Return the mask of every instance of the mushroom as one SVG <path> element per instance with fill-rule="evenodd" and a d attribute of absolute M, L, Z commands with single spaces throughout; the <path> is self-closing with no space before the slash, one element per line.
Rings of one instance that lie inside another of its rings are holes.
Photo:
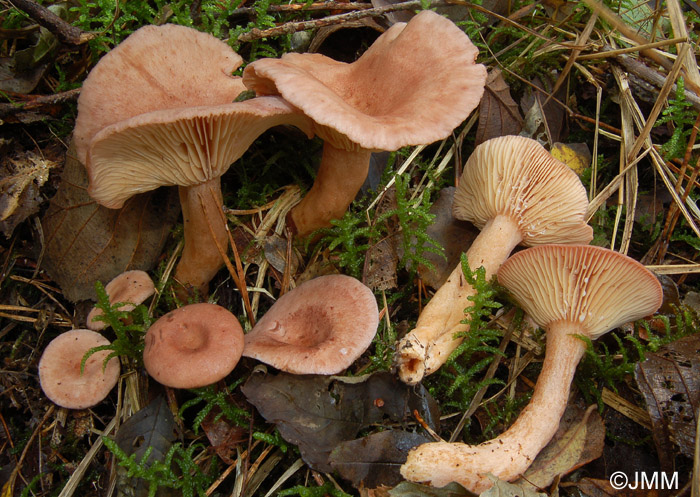
<path fill-rule="evenodd" d="M 101 350 L 94 353 L 88 358 L 81 373 L 81 363 L 84 356 L 91 348 L 108 346 L 110 341 L 95 331 L 84 329 L 75 329 L 63 333 L 52 340 L 45 349 L 40 359 L 38 369 L 41 388 L 49 399 L 57 405 L 71 409 L 82 409 L 96 405 L 103 400 L 117 383 L 120 373 L 120 366 L 118 358 L 112 357 L 105 366 L 104 362 L 111 350 Z"/>
<path fill-rule="evenodd" d="M 89 193 L 99 203 L 108 208 L 119 208 L 133 194 L 147 191 L 163 185 L 179 185 L 185 228 L 185 246 L 174 277 L 186 288 L 206 293 L 208 282 L 223 264 L 220 248 L 226 249 L 228 242 L 221 207 L 220 177 L 257 136 L 272 126 L 288 123 L 310 128 L 301 114 L 279 99 L 256 99 L 248 102 L 232 103 L 245 88 L 240 77 L 231 76 L 243 60 L 227 44 L 206 33 L 177 25 L 143 26 L 100 60 L 84 83 L 78 103 L 78 115 L 74 135 L 78 157 L 86 166 L 90 179 Z M 179 292 L 182 298 L 188 293 Z"/>
<path fill-rule="evenodd" d="M 577 175 L 563 163 L 555 159 L 535 140 L 519 136 L 505 136 L 489 140 L 476 147 L 466 164 L 454 197 L 453 216 L 471 222 L 482 229 L 466 253 L 471 270 L 484 267 L 486 279 L 490 279 L 519 242 L 528 246 L 555 242 L 575 244 L 587 243 L 593 238 L 592 228 L 585 223 L 584 217 L 588 204 L 586 192 Z M 400 378 L 408 384 L 414 384 L 438 369 L 462 341 L 456 334 L 467 332 L 469 327 L 463 323 L 465 309 L 471 305 L 469 299 L 476 291 L 465 281 L 460 263 L 422 311 L 414 328 L 398 343 L 396 360 Z"/>
<path fill-rule="evenodd" d="M 326 275 L 305 282 L 278 299 L 245 337 L 243 356 L 253 358 L 284 371 L 295 374 L 336 374 L 348 367 L 369 347 L 376 333 L 379 318 L 376 300 L 370 289 L 354 278 L 343 275 Z"/>
<path fill-rule="evenodd" d="M 149 275 L 145 272 L 140 270 L 131 270 L 120 274 L 111 280 L 104 288 L 105 291 L 109 298 L 110 306 L 119 303 L 125 303 L 118 308 L 122 311 L 130 311 L 150 297 L 155 293 L 155 286 Z M 87 327 L 92 330 L 99 331 L 105 328 L 107 323 L 97 318 L 103 315 L 102 310 L 95 306 L 87 316 Z"/>
<path fill-rule="evenodd" d="M 138 115 L 158 110 L 231 103 L 245 88 L 240 77 L 235 77 L 231 74 L 241 65 L 242 59 L 227 44 L 213 36 L 184 26 L 165 24 L 160 26 L 146 26 L 137 30 L 102 58 L 90 72 L 83 84 L 78 102 L 78 114 L 73 136 L 79 160 L 85 165 L 90 141 L 103 128 Z"/>
<path fill-rule="evenodd" d="M 270 127 L 283 124 L 292 124 L 310 133 L 308 119 L 279 97 L 264 97 L 228 104 L 153 111 L 111 125 L 98 132 L 91 140 L 86 162 L 90 183 L 88 191 L 95 200 L 108 208 L 120 208 L 130 196 L 166 185 L 178 185 L 183 214 L 185 244 L 174 278 L 187 288 L 192 287 L 202 293 L 206 292 L 208 283 L 223 265 L 222 253 L 228 245 L 226 221 L 222 211 L 222 198 L 220 177 L 246 150 L 255 139 Z"/>
<path fill-rule="evenodd" d="M 242 327 L 235 316 L 223 307 L 208 303 L 185 305 L 162 316 L 149 328 L 145 336 L 145 346 L 143 354 L 144 365 L 149 374 L 161 384 L 175 388 L 197 388 L 212 384 L 224 378 L 232 371 L 239 361 L 244 343 Z"/>
<path fill-rule="evenodd" d="M 529 403 L 512 426 L 498 437 L 476 446 L 443 442 L 424 444 L 409 453 L 407 461 L 401 468 L 401 474 L 409 480 L 427 482 L 435 486 L 443 486 L 453 480 L 474 492 L 478 493 L 493 485 L 489 473 L 509 482 L 523 473 L 556 432 L 567 403 L 571 384 L 577 365 L 587 347 L 581 336 L 593 340 L 624 323 L 644 317 L 656 311 L 662 303 L 662 288 L 656 277 L 638 262 L 624 255 L 596 246 L 544 245 L 519 252 L 506 261 L 498 272 L 498 281 L 507 288 L 517 302 L 538 324 L 546 329 L 546 352 L 541 371 Z"/>
<path fill-rule="evenodd" d="M 478 51 L 464 32 L 447 19 L 431 11 L 422 11 L 408 23 L 397 23 L 380 36 L 358 60 L 350 64 L 338 62 L 319 54 L 285 54 L 279 59 L 260 59 L 247 66 L 243 74 L 244 84 L 259 95 L 280 95 L 315 121 L 315 132 L 325 141 L 320 167 L 312 187 L 302 201 L 291 211 L 290 220 L 299 237 L 330 224 L 330 220 L 342 217 L 363 183 L 367 174 L 371 152 L 379 150 L 392 151 L 404 146 L 431 143 L 449 136 L 453 129 L 463 122 L 480 101 L 486 77 L 485 66 L 474 64 Z"/>

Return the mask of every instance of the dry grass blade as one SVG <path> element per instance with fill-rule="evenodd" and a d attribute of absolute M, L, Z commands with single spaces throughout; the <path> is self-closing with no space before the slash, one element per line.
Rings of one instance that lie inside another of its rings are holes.
<path fill-rule="evenodd" d="M 270 497 L 293 475 L 300 469 L 304 467 L 304 463 L 302 459 L 298 458 L 279 478 L 271 487 L 264 497 Z"/>
<path fill-rule="evenodd" d="M 102 433 L 93 444 L 76 468 L 62 490 L 58 497 L 70 497 L 73 495 L 95 456 L 102 447 L 103 445 L 102 437 L 110 434 L 115 428 L 117 421 L 117 416 L 115 416 L 105 428 Z"/>
<path fill-rule="evenodd" d="M 595 13 L 608 23 L 612 25 L 612 31 L 616 31 L 633 41 L 639 45 L 646 45 L 650 42 L 644 38 L 636 31 L 625 23 L 619 16 L 598 0 L 584 0 L 584 3 Z M 670 70 L 672 63 L 666 58 L 661 56 L 651 49 L 644 49 L 639 52 L 656 63 Z"/>
<path fill-rule="evenodd" d="M 668 46 L 674 45 L 688 41 L 688 37 L 681 37 L 679 38 L 675 38 L 629 47 L 613 49 L 608 49 L 588 54 L 581 55 L 577 57 L 577 61 L 586 60 L 590 60 L 614 57 L 621 55 Z"/>
<path fill-rule="evenodd" d="M 700 87 L 700 73 L 695 55 L 691 45 L 688 41 L 684 41 L 679 47 L 678 57 L 683 65 L 685 78 L 688 86 L 694 89 L 697 94 Z M 678 0 L 667 0 L 666 5 L 673 31 L 675 36 L 688 38 L 689 34 L 684 16 L 680 4 Z M 687 47 L 687 50 L 681 53 L 680 47 Z"/>
<path fill-rule="evenodd" d="M 649 413 L 645 410 L 630 402 L 607 388 L 603 388 L 602 393 L 602 399 L 603 403 L 637 423 L 650 431 L 652 427 L 651 419 Z"/>
<path fill-rule="evenodd" d="M 51 405 L 33 431 L 31 435 L 26 443 L 17 463 L 4 486 L 4 488 L 8 489 L 10 496 L 14 488 L 14 484 L 21 471 L 22 466 L 25 459 L 34 440 L 42 429 L 46 421 L 53 413 L 55 409 L 55 405 Z"/>
<path fill-rule="evenodd" d="M 221 246 L 215 235 L 213 227 L 209 222 L 208 213 L 206 213 L 206 207 L 200 196 L 200 206 L 207 216 L 207 223 L 212 238 L 220 254 L 222 259 L 241 294 L 245 308 L 252 326 L 256 323 L 253 315 L 245 281 L 245 277 L 235 243 L 228 228 L 227 219 L 222 209 L 218 209 L 216 215 L 225 226 L 231 248 L 234 254 L 238 271 L 234 269 L 226 253 L 225 248 Z M 210 189 L 210 195 L 215 196 L 214 192 Z"/>
<path fill-rule="evenodd" d="M 696 274 L 700 273 L 700 264 L 677 264 L 672 265 L 650 265 L 644 266 L 648 269 L 658 275 L 666 275 L 689 274 Z"/>
<path fill-rule="evenodd" d="M 618 202 L 611 244 L 611 250 L 615 247 L 615 237 L 622 212 L 622 205 L 626 207 L 626 217 L 619 252 L 626 254 L 629 248 L 629 244 L 631 239 L 636 206 L 638 179 L 638 171 L 636 165 L 627 171 L 624 176 L 624 182 L 618 191 Z M 627 77 L 619 68 L 613 66 L 613 73 L 617 81 L 620 92 L 620 108 L 621 112 L 622 144 L 620 155 L 620 171 L 625 170 L 629 160 L 633 159 L 633 148 L 635 143 L 633 114 L 632 109 L 634 101 Z"/>
<path fill-rule="evenodd" d="M 466 422 L 474 413 L 478 407 L 479 407 L 488 387 L 489 386 L 482 386 L 474 396 L 467 410 L 463 414 L 454 430 L 449 438 L 449 442 L 455 442 L 459 436 Z M 487 370 L 482 381 L 487 381 L 493 378 L 500 363 L 502 358 L 502 355 L 496 355 Z M 499 346 L 499 350 L 503 353 L 510 342 L 513 331 L 512 321 L 508 329 Z"/>
<path fill-rule="evenodd" d="M 691 177 L 687 177 L 686 172 L 691 156 L 692 150 L 696 142 L 698 131 L 700 128 L 700 113 L 698 113 L 689 138 L 681 169 L 676 170 L 677 174 L 676 191 L 680 193 L 682 186 L 683 180 L 686 179 L 687 183 L 682 195 L 681 200 L 685 203 L 694 186 L 697 186 L 696 182 L 698 175 L 699 167 L 693 167 Z M 659 263 L 664 259 L 670 240 L 671 235 L 675 228 L 679 215 L 678 205 L 674 204 L 670 206 L 662 233 L 655 248 L 657 249 L 656 259 Z"/>

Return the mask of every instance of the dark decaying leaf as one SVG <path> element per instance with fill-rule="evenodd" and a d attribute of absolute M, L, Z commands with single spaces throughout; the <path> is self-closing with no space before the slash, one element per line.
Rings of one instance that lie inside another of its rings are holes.
<path fill-rule="evenodd" d="M 594 405 L 586 409 L 574 404 L 569 404 L 562 418 L 557 432 L 547 446 L 543 449 L 518 483 L 525 487 L 529 485 L 534 488 L 544 488 L 551 484 L 557 477 L 565 475 L 602 455 L 605 442 L 605 426 Z"/>
<path fill-rule="evenodd" d="M 439 417 L 435 401 L 422 386 L 409 387 L 399 381 L 389 373 L 378 373 L 362 377 L 346 378 L 311 375 L 305 375 L 254 373 L 243 386 L 242 392 L 268 422 L 276 424 L 280 433 L 285 440 L 298 446 L 303 459 L 311 468 L 324 472 L 333 471 L 329 461 L 329 454 L 340 442 L 353 440 L 361 429 L 388 419 L 394 423 L 410 419 L 415 409 L 424 420 L 436 430 Z"/>
<path fill-rule="evenodd" d="M 175 421 L 164 397 L 160 395 L 145 407 L 137 412 L 121 425 L 115 437 L 115 441 L 122 450 L 128 455 L 136 454 L 135 461 L 140 462 L 146 451 L 152 446 L 152 451 L 147 461 L 162 461 L 175 440 Z M 124 470 L 120 471 L 117 481 L 118 492 L 122 495 L 144 496 L 148 495 L 148 485 L 144 482 L 127 477 Z"/>
<path fill-rule="evenodd" d="M 499 69 L 493 69 L 488 73 L 479 109 L 479 120 L 475 139 L 475 143 L 478 144 L 495 137 L 518 134 L 522 129 L 523 119 L 516 103 L 510 95 L 510 90 Z"/>
<path fill-rule="evenodd" d="M 332 452 L 329 459 L 331 466 L 344 478 L 350 481 L 357 488 L 376 488 L 382 485 L 396 485 L 403 480 L 400 471 L 400 466 L 406 462 L 408 451 L 414 447 L 434 440 L 421 434 L 395 430 L 382 431 L 359 439 L 339 443 Z"/>
<path fill-rule="evenodd" d="M 427 229 L 426 234 L 444 248 L 444 256 L 428 251 L 423 253 L 426 259 L 433 264 L 433 268 L 428 268 L 422 265 L 418 266 L 418 271 L 424 283 L 433 288 L 438 288 L 443 285 L 450 273 L 460 262 L 461 254 L 469 249 L 471 244 L 480 231 L 470 223 L 455 219 L 452 215 L 452 206 L 455 187 L 447 187 L 440 191 L 437 199 L 430 208 L 430 213 L 436 216 L 433 222 Z"/>
<path fill-rule="evenodd" d="M 407 481 L 399 484 L 389 491 L 390 497 L 473 497 L 476 495 L 455 482 L 453 482 L 443 487 L 437 488 Z"/>
<path fill-rule="evenodd" d="M 696 416 L 700 402 L 700 335 L 692 335 L 673 342 L 661 348 L 655 353 L 649 353 L 644 361 L 636 365 L 635 378 L 639 388 L 644 397 L 652 423 L 652 433 L 663 470 L 671 469 L 675 445 L 682 454 L 692 458 L 695 450 Z"/>
<path fill-rule="evenodd" d="M 244 429 L 229 422 L 223 417 L 220 416 L 220 409 L 214 408 L 205 418 L 201 424 L 203 430 L 212 447 L 225 464 L 235 464 L 236 449 L 242 441 L 247 439 L 246 434 Z"/>
<path fill-rule="evenodd" d="M 179 211 L 177 191 L 173 189 L 162 189 L 132 197 L 122 209 L 108 209 L 97 204 L 87 194 L 88 181 L 84 168 L 76 158 L 72 147 L 67 154 L 64 171 L 59 188 L 42 220 L 45 244 L 42 266 L 59 285 L 67 298 L 73 301 L 95 298 L 94 285 L 96 281 L 108 282 L 116 275 L 131 269 L 151 270 L 162 251 L 167 237 L 177 218 Z"/>

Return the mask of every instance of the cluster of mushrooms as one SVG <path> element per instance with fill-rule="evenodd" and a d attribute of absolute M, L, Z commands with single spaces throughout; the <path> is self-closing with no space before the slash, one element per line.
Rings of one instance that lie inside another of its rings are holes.
<path fill-rule="evenodd" d="M 228 240 L 219 179 L 261 133 L 278 124 L 292 125 L 325 141 L 321 165 L 313 186 L 287 218 L 296 235 L 302 237 L 342 216 L 364 181 L 372 152 L 429 143 L 445 138 L 479 105 L 487 70 L 476 63 L 477 49 L 449 19 L 425 10 L 408 22 L 393 25 L 353 64 L 340 63 L 318 54 L 287 54 L 279 59 L 261 59 L 246 66 L 242 77 L 231 76 L 243 60 L 224 43 L 208 34 L 177 25 L 142 27 L 104 57 L 91 72 L 82 88 L 74 137 L 77 154 L 88 170 L 90 195 L 105 207 L 120 208 L 132 195 L 166 185 L 178 185 L 182 207 L 185 244 L 174 278 L 184 287 L 206 293 L 209 282 L 221 267 Z M 660 306 L 662 293 L 657 279 L 638 262 L 612 251 L 588 245 L 593 231 L 585 222 L 587 195 L 576 174 L 531 139 L 508 135 L 479 145 L 466 163 L 453 204 L 453 216 L 470 221 L 483 230 L 466 253 L 471 268 L 485 267 L 487 279 L 495 275 L 523 309 L 547 332 L 546 355 L 533 397 L 514 425 L 499 437 L 477 446 L 443 442 L 424 444 L 411 451 L 401 471 L 406 479 L 440 486 L 455 480 L 476 493 L 492 486 L 488 473 L 509 481 L 521 475 L 555 433 L 568 399 L 571 380 L 586 345 L 578 336 L 595 339 L 620 324 L 651 314 Z M 245 336 L 237 318 L 221 306 L 205 303 L 184 306 L 161 317 L 145 335 L 144 365 L 154 379 L 173 388 L 193 388 L 211 384 L 229 375 L 243 354 L 292 373 L 336 374 L 351 365 L 371 343 L 378 325 L 378 308 L 371 290 L 348 275 L 318 277 L 283 295 Z M 466 283 L 459 265 L 422 311 L 415 327 L 398 343 L 396 365 L 401 380 L 413 385 L 442 366 L 469 328 L 461 322 L 474 290 Z M 108 341 L 94 330 L 73 330 L 58 337 L 46 348 L 39 367 L 42 387 L 50 400 L 69 408 L 85 408 L 102 400 L 119 379 L 119 360 L 113 357 L 105 366 L 106 349 L 92 355 L 80 372 L 80 361 L 88 348 L 108 346 Z M 141 303 L 155 291 L 147 274 L 133 270 L 106 286 L 111 302 Z M 100 329 L 98 311 L 88 318 L 89 328 Z M 255 98 L 237 101 L 244 90 L 253 90 Z M 519 243 L 533 247 L 509 256 Z M 89 401 L 77 395 L 95 390 Z"/>
<path fill-rule="evenodd" d="M 454 480 L 476 494 L 493 486 L 491 475 L 509 482 L 521 476 L 555 434 L 568 401 L 573 376 L 587 345 L 582 337 L 594 340 L 622 324 L 654 313 L 662 303 L 662 288 L 657 278 L 637 261 L 609 249 L 588 245 L 593 235 L 584 218 L 588 205 L 585 189 L 572 169 L 553 157 L 535 140 L 518 136 L 506 136 L 489 140 L 477 146 L 465 165 L 463 174 L 454 196 L 453 216 L 471 222 L 482 230 L 466 253 L 470 268 L 484 267 L 487 279 L 496 276 L 518 304 L 546 333 L 546 351 L 544 361 L 530 401 L 512 426 L 496 438 L 475 446 L 462 443 L 435 442 L 421 445 L 411 451 L 400 473 L 409 480 L 443 486 Z M 464 323 L 464 311 L 475 291 L 465 280 L 459 265 L 422 311 L 415 328 L 398 343 L 397 363 L 400 379 L 413 385 L 440 367 L 470 329 Z M 518 243 L 531 247 L 509 256 Z"/>

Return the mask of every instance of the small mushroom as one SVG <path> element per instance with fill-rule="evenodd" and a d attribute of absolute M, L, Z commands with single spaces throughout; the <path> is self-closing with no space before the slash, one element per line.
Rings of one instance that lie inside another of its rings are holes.
<path fill-rule="evenodd" d="M 104 367 L 104 361 L 110 353 L 109 349 L 93 353 L 87 360 L 81 373 L 81 361 L 89 349 L 110 345 L 110 341 L 95 331 L 84 329 L 75 329 L 63 333 L 52 340 L 45 349 L 40 359 L 38 368 L 41 387 L 48 398 L 57 405 L 71 409 L 82 409 L 96 405 L 106 397 L 119 380 L 120 366 L 118 358 L 112 357 Z"/>
<path fill-rule="evenodd" d="M 140 270 L 131 270 L 120 274 L 113 279 L 104 287 L 105 291 L 109 298 L 110 305 L 117 303 L 125 303 L 118 308 L 123 311 L 130 311 L 150 297 L 155 293 L 155 286 L 149 275 L 145 272 Z M 87 327 L 95 331 L 99 331 L 105 328 L 106 324 L 104 321 L 95 319 L 103 315 L 103 311 L 95 306 L 87 316 Z"/>
<path fill-rule="evenodd" d="M 463 31 L 447 19 L 431 11 L 422 11 L 408 23 L 397 23 L 380 36 L 358 60 L 350 64 L 338 62 L 319 54 L 286 54 L 279 59 L 260 59 L 247 66 L 243 74 L 244 83 L 259 95 L 281 95 L 315 122 L 315 131 L 325 142 L 320 167 L 311 190 L 291 212 L 291 221 L 299 237 L 330 224 L 330 220 L 342 217 L 363 183 L 367 174 L 371 152 L 381 150 L 392 151 L 404 146 L 426 144 L 446 138 L 466 118 L 479 103 L 483 91 L 486 75 L 485 66 L 475 63 L 478 51 Z"/>
<path fill-rule="evenodd" d="M 161 384 L 175 388 L 197 388 L 212 384 L 226 377 L 239 362 L 244 343 L 242 327 L 235 316 L 222 306 L 206 303 L 199 303 L 184 306 L 166 314 L 153 323 L 145 335 L 145 346 L 143 354 L 144 365 L 149 374 Z"/>
<path fill-rule="evenodd" d="M 498 272 L 498 282 L 505 286 L 519 304 L 538 324 L 546 329 L 546 352 L 542 368 L 529 403 L 512 426 L 498 437 L 476 446 L 443 442 L 424 444 L 409 453 L 407 461 L 401 468 L 402 475 L 412 481 L 428 482 L 435 486 L 443 486 L 453 480 L 473 492 L 478 493 L 492 486 L 488 473 L 507 481 L 515 479 L 525 471 L 556 432 L 567 403 L 571 384 L 577 366 L 587 347 L 580 335 L 593 340 L 624 323 L 652 314 L 660 307 L 663 297 L 662 288 L 656 277 L 635 260 L 607 249 L 593 246 L 544 245 L 519 252 L 506 261 Z"/>
<path fill-rule="evenodd" d="M 307 281 L 279 298 L 245 337 L 244 356 L 253 358 L 286 372 L 297 374 L 337 374 L 351 365 L 370 345 L 378 327 L 378 310 L 376 300 L 370 289 L 354 278 L 343 275 L 326 275 Z"/>
<path fill-rule="evenodd" d="M 585 223 L 584 217 L 588 204 L 586 192 L 577 175 L 564 164 L 553 157 L 535 140 L 519 136 L 506 136 L 489 140 L 477 146 L 465 165 L 463 174 L 454 196 L 453 214 L 456 218 L 469 221 L 481 229 L 466 255 L 472 271 L 484 266 L 486 278 L 490 279 L 519 242 L 529 246 L 556 242 L 577 244 L 590 242 L 593 235 L 592 228 Z M 469 327 L 461 322 L 465 319 L 464 310 L 471 305 L 469 299 L 476 291 L 466 282 L 459 264 L 422 311 L 413 330 L 406 335 L 397 346 L 397 362 L 400 379 L 409 384 L 414 384 L 438 369 L 461 342 L 454 334 L 467 332 Z"/>

